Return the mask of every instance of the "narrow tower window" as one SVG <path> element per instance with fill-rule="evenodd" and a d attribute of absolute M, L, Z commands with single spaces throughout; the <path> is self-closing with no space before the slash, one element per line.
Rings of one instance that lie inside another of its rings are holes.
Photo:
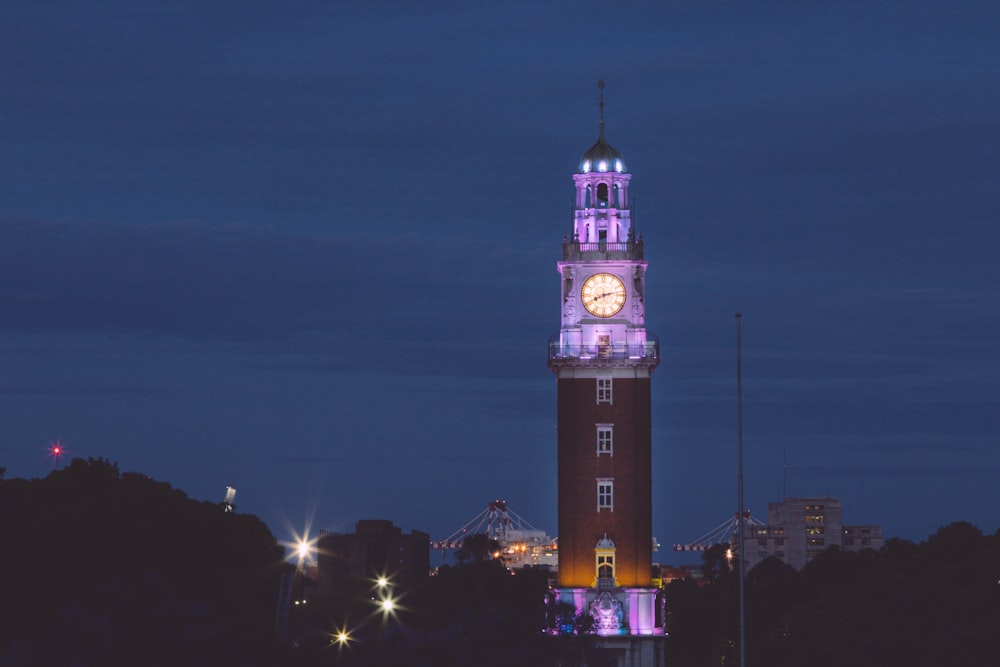
<path fill-rule="evenodd" d="M 613 456 L 613 425 L 609 424 L 597 424 L 597 455 L 600 456 L 604 455 L 609 456 Z"/>
<path fill-rule="evenodd" d="M 615 208 L 621 208 L 620 195 L 620 189 L 617 183 L 613 187 L 613 203 Z"/>
<path fill-rule="evenodd" d="M 605 403 L 611 405 L 613 396 L 612 393 L 612 377 L 597 377 L 597 395 L 596 402 L 599 404 Z"/>
<path fill-rule="evenodd" d="M 587 185 L 586 187 L 584 199 L 584 208 L 590 208 L 592 205 L 592 190 L 590 185 Z"/>
<path fill-rule="evenodd" d="M 607 509 L 613 511 L 613 478 L 599 478 L 597 481 L 597 493 L 598 495 L 597 510 Z"/>

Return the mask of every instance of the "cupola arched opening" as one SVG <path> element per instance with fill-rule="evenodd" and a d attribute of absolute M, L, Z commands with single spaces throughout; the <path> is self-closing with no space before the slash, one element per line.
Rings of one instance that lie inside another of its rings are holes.
<path fill-rule="evenodd" d="M 603 208 L 607 208 L 609 200 L 609 191 L 608 184 L 603 182 L 598 184 L 597 193 L 597 198 L 599 203 L 599 207 Z"/>

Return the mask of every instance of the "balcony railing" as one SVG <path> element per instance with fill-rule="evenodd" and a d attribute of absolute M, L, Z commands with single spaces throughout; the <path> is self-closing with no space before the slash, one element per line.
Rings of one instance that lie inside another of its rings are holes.
<path fill-rule="evenodd" d="M 633 344 L 623 343 L 595 344 L 584 345 L 580 344 L 566 344 L 561 342 L 559 334 L 555 334 L 549 340 L 548 354 L 550 362 L 575 364 L 576 363 L 604 363 L 613 364 L 632 361 L 657 364 L 659 360 L 659 344 L 655 336 L 648 334 L 646 342 Z"/>
<path fill-rule="evenodd" d="M 582 242 L 577 240 L 563 242 L 563 260 L 595 259 L 643 259 L 643 243 L 641 239 L 636 241 L 612 242 Z"/>

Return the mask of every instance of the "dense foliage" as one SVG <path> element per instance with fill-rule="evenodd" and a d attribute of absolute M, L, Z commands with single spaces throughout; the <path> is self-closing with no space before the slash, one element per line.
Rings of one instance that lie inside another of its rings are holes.
<path fill-rule="evenodd" d="M 880 551 L 847 552 L 832 548 L 818 555 L 800 573 L 775 559 L 766 560 L 749 572 L 745 583 L 747 667 L 849 666 L 854 667 L 897 665 L 922 666 L 1000 664 L 995 637 L 1000 624 L 1000 534 L 986 535 L 969 523 L 959 522 L 944 527 L 921 544 L 892 538 Z M 672 582 L 667 589 L 672 667 L 737 664 L 738 624 L 738 582 L 734 574 L 719 566 L 718 553 L 706 553 L 706 571 L 711 573 L 701 585 L 691 580 Z"/>
<path fill-rule="evenodd" d="M 224 511 L 217 504 L 195 501 L 166 484 L 135 473 L 120 473 L 117 465 L 101 459 L 79 460 L 41 480 L 0 479 L 0 522 L 4 529 L 0 567 L 0 667 L 139 665 L 390 665 L 400 667 L 583 664 L 598 667 L 608 661 L 587 636 L 548 637 L 539 631 L 554 624 L 556 610 L 547 605 L 547 574 L 530 570 L 511 574 L 491 556 L 497 546 L 483 536 L 470 539 L 461 563 L 408 588 L 392 587 L 398 606 L 389 614 L 376 605 L 381 594 L 371 581 L 354 581 L 307 606 L 292 608 L 290 636 L 279 642 L 274 633 L 278 585 L 284 552 L 259 518 Z M 986 535 L 968 523 L 953 523 L 919 544 L 893 538 L 878 552 L 825 551 L 798 572 L 776 560 L 763 561 L 746 578 L 747 667 L 917 666 L 999 664 L 994 636 L 1000 625 L 1000 534 Z M 704 579 L 673 581 L 667 590 L 670 667 L 736 664 L 738 587 L 721 548 L 706 553 Z M 342 646 L 335 639 L 338 629 L 351 630 L 351 641 Z"/>
<path fill-rule="evenodd" d="M 484 536 L 473 536 L 463 563 L 439 568 L 435 575 L 410 588 L 394 588 L 392 592 L 400 604 L 391 614 L 382 614 L 375 603 L 383 595 L 369 582 L 366 590 L 347 588 L 341 592 L 339 605 L 324 604 L 298 620 L 297 628 L 302 637 L 299 665 L 337 664 L 394 667 L 448 667 L 455 666 L 500 667 L 566 664 L 600 667 L 608 663 L 594 647 L 591 637 L 570 636 L 554 637 L 542 633 L 552 612 L 547 603 L 548 573 L 537 570 L 524 570 L 511 574 L 499 561 L 487 557 L 489 542 Z M 350 628 L 352 641 L 342 647 L 333 640 L 333 629 Z"/>
<path fill-rule="evenodd" d="M 118 465 L 102 459 L 79 460 L 38 480 L 0 479 L 0 516 L 5 536 L 0 553 L 0 667 L 143 665 L 238 665 L 287 667 L 328 664 L 413 666 L 551 664 L 561 655 L 574 665 L 593 652 L 587 637 L 550 638 L 539 633 L 545 625 L 547 576 L 539 571 L 511 575 L 490 555 L 497 547 L 483 536 L 473 536 L 459 566 L 442 568 L 438 574 L 408 589 L 393 588 L 400 605 L 390 614 L 383 614 L 376 604 L 378 594 L 370 581 L 353 581 L 326 598 L 291 610 L 290 635 L 279 639 L 275 632 L 279 580 L 286 567 L 283 550 L 262 522 L 252 515 L 224 512 L 219 504 L 195 501 L 169 485 L 136 473 L 120 473 Z M 342 646 L 335 641 L 337 629 L 350 629 L 351 641 Z M 589 665 L 600 667 L 601 661 L 591 655 Z"/>
<path fill-rule="evenodd" d="M 284 553 L 264 524 L 254 516 L 224 512 L 217 504 L 194 501 L 169 485 L 135 473 L 120 473 L 116 464 L 100 459 L 78 460 L 40 480 L 0 479 L 0 523 L 5 531 L 0 560 L 0 665 L 141 665 L 273 664 L 259 661 L 275 647 L 272 641 L 277 584 Z"/>

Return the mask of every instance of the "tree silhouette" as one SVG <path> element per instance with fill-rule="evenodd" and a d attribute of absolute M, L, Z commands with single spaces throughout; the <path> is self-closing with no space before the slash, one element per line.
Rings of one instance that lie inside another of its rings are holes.
<path fill-rule="evenodd" d="M 462 542 L 462 546 L 457 549 L 455 553 L 457 559 L 461 562 L 475 562 L 494 559 L 501 549 L 500 543 L 496 540 L 483 533 L 477 533 L 465 537 Z"/>
<path fill-rule="evenodd" d="M 22 664 L 203 664 L 214 657 L 229 656 L 252 664 L 270 652 L 278 571 L 284 554 L 264 524 L 254 516 L 223 513 L 214 503 L 193 501 L 180 491 L 138 473 L 121 473 L 116 464 L 103 459 L 74 459 L 69 465 L 39 480 L 0 480 L 0 520 L 10 536 L 16 536 L 0 554 L 0 614 L 11 621 L 0 625 L 0 665 L 13 649 L 26 656 Z"/>
<path fill-rule="evenodd" d="M 729 556 L 730 552 L 730 545 L 723 543 L 718 543 L 710 547 L 702 553 L 702 563 L 703 575 L 707 581 L 715 582 L 727 575 L 733 570 L 732 562 Z"/>

